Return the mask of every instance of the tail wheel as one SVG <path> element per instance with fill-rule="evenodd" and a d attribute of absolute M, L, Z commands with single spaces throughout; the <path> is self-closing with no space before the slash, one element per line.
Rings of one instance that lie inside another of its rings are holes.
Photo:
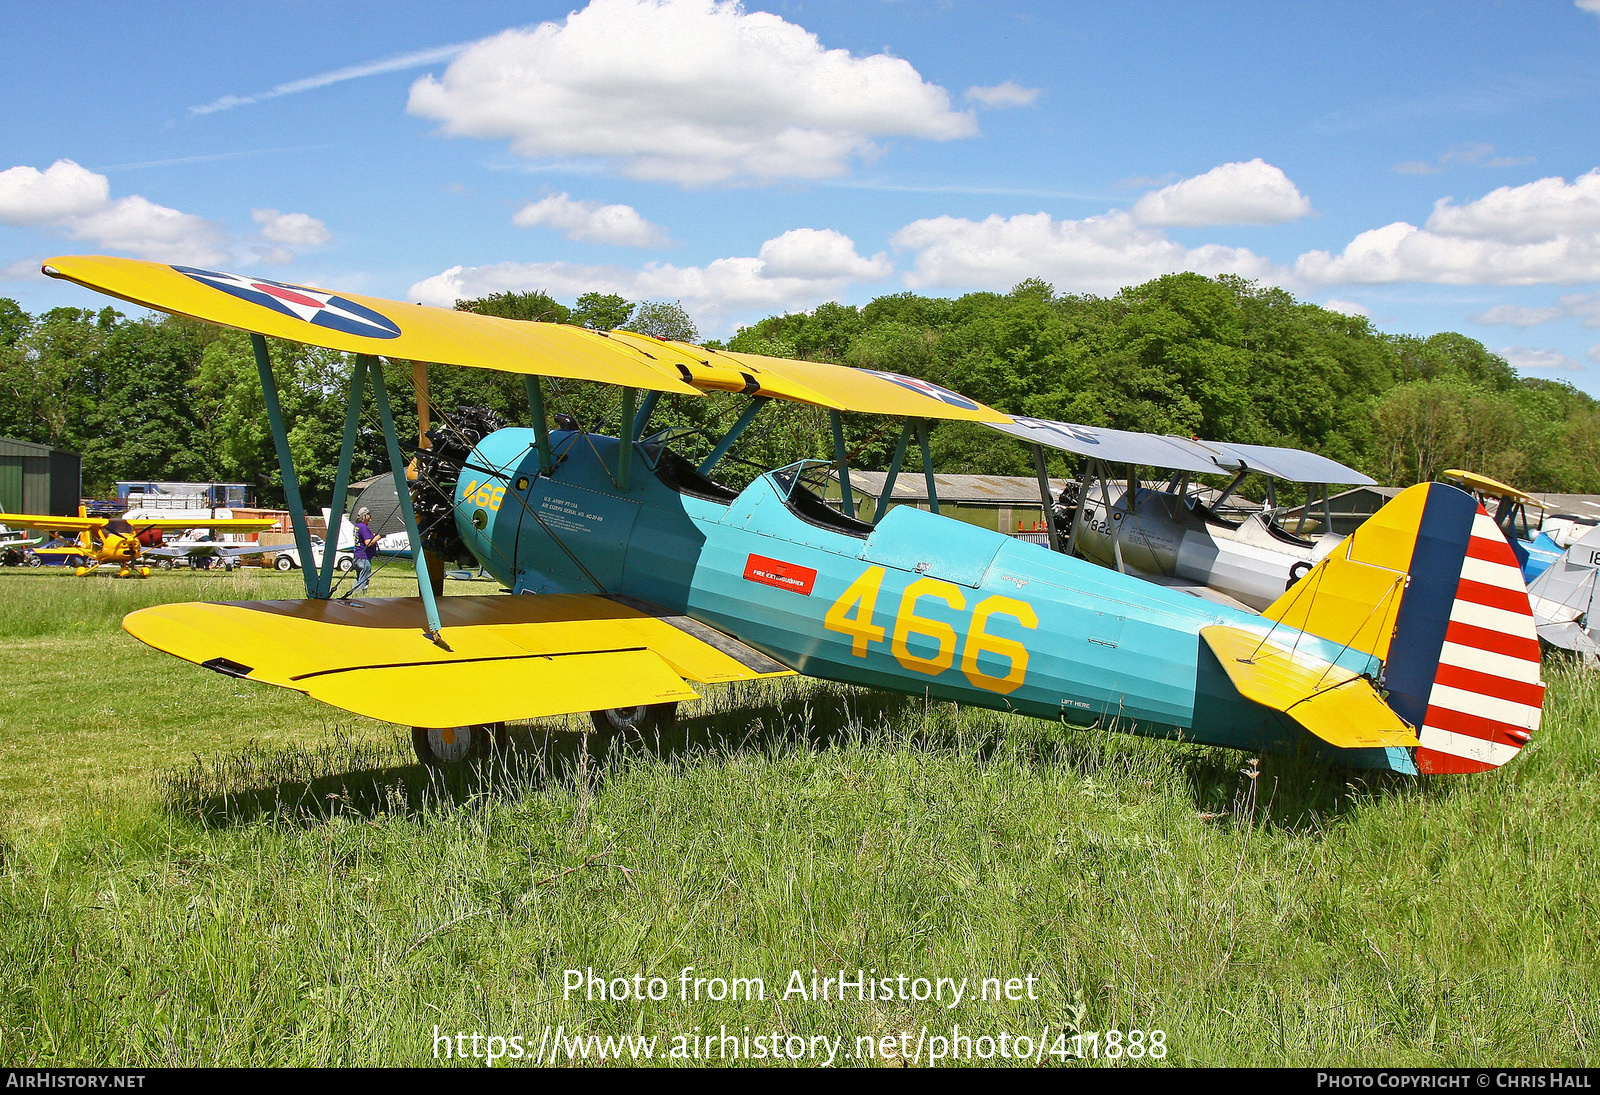
<path fill-rule="evenodd" d="M 591 712 L 591 719 L 597 731 L 604 735 L 613 735 L 647 737 L 669 730 L 675 725 L 677 702 L 666 703 L 625 708 L 600 710 Z"/>
<path fill-rule="evenodd" d="M 429 767 L 452 765 L 487 757 L 496 744 L 504 746 L 506 733 L 504 722 L 444 728 L 414 727 L 412 733 L 413 747 L 420 762 Z"/>

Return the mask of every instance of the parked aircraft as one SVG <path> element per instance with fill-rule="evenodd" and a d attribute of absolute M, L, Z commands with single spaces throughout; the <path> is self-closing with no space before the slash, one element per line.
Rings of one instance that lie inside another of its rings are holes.
<path fill-rule="evenodd" d="M 176 519 L 140 517 L 134 519 L 7 514 L 6 521 L 17 526 L 45 531 L 76 534 L 77 544 L 35 549 L 37 556 L 52 553 L 63 556 L 79 576 L 87 575 L 102 564 L 119 564 L 118 578 L 147 577 L 151 569 L 142 563 L 143 556 L 153 551 L 141 537 L 156 531 L 203 528 L 241 532 L 268 529 L 276 523 L 270 519 L 213 519 L 197 521 L 191 516 Z"/>
<path fill-rule="evenodd" d="M 1051 547 L 1215 602 L 1264 611 L 1343 539 L 1330 533 L 1331 514 L 1326 513 L 1328 483 L 1372 484 L 1374 480 L 1335 461 L 1296 449 L 1205 441 L 1016 416 L 1012 422 L 991 427 L 1032 445 L 1045 506 L 1056 518 Z M 1325 515 L 1318 529 L 1307 530 L 1305 513 L 1290 527 L 1279 522 L 1275 479 L 1321 486 Z M 1049 447 L 1083 457 L 1082 473 L 1060 499 L 1051 498 L 1044 449 Z M 1265 477 L 1268 505 L 1257 512 L 1229 516 L 1224 505 L 1251 474 Z M 1208 501 L 1192 475 L 1230 476 L 1228 484 Z M 1171 472 L 1165 484 L 1142 484 L 1137 474 L 1140 467 Z"/>
<path fill-rule="evenodd" d="M 1600 572 L 1600 526 L 1591 528 L 1530 584 L 1529 594 L 1539 637 L 1553 646 L 1573 653 L 1590 666 L 1600 666 L 1600 616 L 1596 615 L 1597 576 Z"/>
<path fill-rule="evenodd" d="M 1479 772 L 1510 760 L 1537 728 L 1544 694 L 1531 615 L 1510 548 L 1470 496 L 1443 483 L 1411 487 L 1260 616 L 1199 600 L 1009 537 L 887 501 L 913 440 L 931 485 L 930 420 L 1007 422 L 1005 415 L 931 383 L 887 373 L 713 351 L 634 334 L 511 321 L 183 267 L 81 256 L 48 260 L 43 271 L 139 304 L 249 330 L 303 558 L 310 548 L 265 337 L 286 337 L 356 354 L 334 497 L 344 497 L 365 387 L 371 384 L 395 479 L 411 544 L 417 545 L 418 597 L 331 602 L 331 560 L 305 574 L 306 600 L 162 605 L 130 614 L 123 626 L 147 644 L 225 674 L 293 689 L 352 712 L 409 726 L 425 763 L 463 759 L 483 751 L 507 721 L 590 710 L 598 723 L 647 729 L 667 724 L 697 685 L 798 673 L 1063 722 L 1256 750 L 1309 750 L 1337 763 L 1407 772 Z M 435 430 L 454 441 L 418 451 L 417 491 L 411 492 L 377 354 L 526 374 L 531 426 Z M 810 484 L 828 465 L 807 460 L 768 472 L 737 492 L 713 478 L 718 464 L 770 399 L 801 401 L 830 411 L 843 508 L 829 509 Z M 905 418 L 874 525 L 857 520 L 845 460 L 843 411 Z M 708 391 L 742 393 L 749 401 L 706 459 L 694 465 L 647 425 L 661 396 L 699 397 Z M 613 383 L 622 388 L 618 437 L 549 428 L 539 375 Z M 517 596 L 437 596 L 432 578 L 452 537 Z M 415 511 L 430 515 L 424 543 Z"/>
<path fill-rule="evenodd" d="M 1540 501 L 1520 490 L 1486 476 L 1458 469 L 1444 471 L 1441 477 L 1444 481 L 1455 483 L 1476 496 L 1487 507 L 1493 504 L 1495 521 L 1509 542 L 1523 572 L 1525 580 L 1531 583 L 1564 554 L 1564 549 L 1542 529 L 1542 519 L 1536 519 L 1529 509 L 1538 509 L 1541 518 L 1546 507 Z"/>

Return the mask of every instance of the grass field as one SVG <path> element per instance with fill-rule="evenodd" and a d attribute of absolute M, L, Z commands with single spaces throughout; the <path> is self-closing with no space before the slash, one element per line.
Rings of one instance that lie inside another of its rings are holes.
<path fill-rule="evenodd" d="M 1041 1063 L 1109 1064 L 1106 1031 L 1162 1031 L 1167 1064 L 1594 1065 L 1600 1030 L 1600 878 L 1594 864 L 1600 805 L 1600 678 L 1551 667 L 1544 731 L 1508 768 L 1487 776 L 1427 781 L 1375 778 L 1192 746 L 1063 730 L 1045 723 L 800 680 L 711 691 L 667 738 L 643 744 L 593 741 L 582 718 L 518 727 L 507 755 L 443 776 L 415 765 L 405 729 L 346 715 L 295 695 L 208 673 L 140 646 L 116 626 L 124 611 L 165 600 L 299 595 L 298 576 L 244 571 L 232 575 L 164 574 L 139 583 L 0 570 L 0 731 L 0 1062 L 37 1065 L 424 1064 L 443 1056 L 435 1033 L 520 1037 L 524 1053 L 591 1035 L 655 1037 L 655 1058 L 704 1049 L 675 1035 L 777 1035 L 777 1045 L 853 1063 L 869 1037 L 880 1064 L 951 1048 L 982 1056 L 986 1038 L 1026 1036 Z M 964 1000 L 814 1000 L 783 991 L 812 973 L 970 979 Z M 614 977 L 661 977 L 665 1000 L 591 1000 L 565 992 L 570 969 Z M 765 999 L 694 1000 L 692 978 L 762 979 Z M 976 1000 L 982 978 L 1031 978 L 1034 999 Z M 383 575 L 375 593 L 405 593 L 401 578 Z"/>

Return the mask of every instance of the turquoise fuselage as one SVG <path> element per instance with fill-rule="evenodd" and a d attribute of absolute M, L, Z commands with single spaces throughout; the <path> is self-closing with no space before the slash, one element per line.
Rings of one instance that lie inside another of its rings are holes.
<path fill-rule="evenodd" d="M 505 429 L 484 438 L 459 478 L 456 501 L 457 528 L 482 565 L 515 593 L 603 593 L 636 598 L 719 629 L 806 675 L 1063 721 L 1253 750 L 1317 749 L 1322 745 L 1279 713 L 1241 698 L 1198 632 L 1219 623 L 1266 635 L 1270 622 L 991 531 L 906 506 L 894 507 L 870 530 L 786 502 L 792 479 L 781 470 L 763 475 L 735 497 L 716 498 L 654 470 L 659 451 L 636 445 L 627 491 L 616 486 L 620 446 L 614 438 L 558 432 L 552 435 L 556 461 L 551 475 L 541 476 L 531 429 Z M 1380 667 L 1372 656 L 1280 627 L 1273 639 L 1375 677 Z M 1411 770 L 1405 750 L 1331 750 L 1343 763 Z"/>

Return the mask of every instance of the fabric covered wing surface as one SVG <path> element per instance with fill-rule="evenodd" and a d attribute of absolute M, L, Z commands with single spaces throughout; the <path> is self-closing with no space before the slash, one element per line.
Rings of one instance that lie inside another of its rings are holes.
<path fill-rule="evenodd" d="M 447 597 L 440 601 L 442 646 L 423 634 L 421 602 L 413 597 L 356 601 L 269 601 L 162 605 L 132 613 L 123 622 L 129 634 L 156 648 L 229 675 L 290 688 L 360 715 L 413 726 L 449 726 L 520 719 L 695 698 L 688 681 L 711 683 L 784 675 L 790 671 L 729 639 L 718 648 L 664 618 L 602 597 L 581 596 Z"/>

